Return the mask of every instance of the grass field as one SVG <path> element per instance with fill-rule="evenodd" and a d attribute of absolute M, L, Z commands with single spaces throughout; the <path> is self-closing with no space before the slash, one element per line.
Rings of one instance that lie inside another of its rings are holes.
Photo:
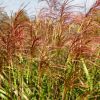
<path fill-rule="evenodd" d="M 67 5 L 67 1 L 60 5 L 56 2 L 57 3 L 48 2 L 49 7 L 47 8 L 41 9 L 40 13 L 33 19 L 29 17 L 24 9 L 19 9 L 19 11 L 9 17 L 4 11 L 0 11 L 0 100 L 100 100 L 100 4 L 99 0 L 95 3 L 91 9 L 85 14 L 81 14 L 76 16 L 69 11 L 70 7 Z"/>

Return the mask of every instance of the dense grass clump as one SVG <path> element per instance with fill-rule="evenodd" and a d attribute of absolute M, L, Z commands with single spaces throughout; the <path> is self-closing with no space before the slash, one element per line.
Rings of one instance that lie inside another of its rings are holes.
<path fill-rule="evenodd" d="M 99 0 L 95 3 L 91 9 L 86 14 L 78 15 L 77 16 L 72 13 L 70 9 L 74 6 L 68 6 L 69 0 L 66 0 L 62 3 L 57 0 L 50 0 L 52 1 L 45 0 L 49 7 L 42 9 L 38 15 L 35 19 L 30 18 L 27 14 L 24 9 L 21 9 L 17 12 L 11 16 L 7 16 L 7 14 L 2 11 L 0 13 L 0 53 L 0 100 L 99 100 L 100 96 L 100 18 L 100 4 Z"/>

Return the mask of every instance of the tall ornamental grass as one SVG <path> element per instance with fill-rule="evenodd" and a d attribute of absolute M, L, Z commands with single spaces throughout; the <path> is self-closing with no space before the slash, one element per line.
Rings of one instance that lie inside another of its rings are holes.
<path fill-rule="evenodd" d="M 80 7 L 76 5 L 69 5 L 70 0 L 65 0 L 61 2 L 58 0 L 44 0 L 45 3 L 47 3 L 47 8 L 41 9 L 38 15 L 33 19 L 28 16 L 24 8 L 19 10 L 15 13 L 8 17 L 4 11 L 0 11 L 0 69 L 0 100 L 99 100 L 100 96 L 100 39 L 100 4 L 99 0 L 96 1 L 96 2 L 86 14 L 76 15 L 72 14 L 71 9 L 75 7 Z"/>

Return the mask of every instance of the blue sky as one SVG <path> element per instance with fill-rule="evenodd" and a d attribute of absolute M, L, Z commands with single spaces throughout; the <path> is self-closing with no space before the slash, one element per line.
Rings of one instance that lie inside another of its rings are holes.
<path fill-rule="evenodd" d="M 13 12 L 17 11 L 20 7 L 24 7 L 26 5 L 28 6 L 25 8 L 27 11 L 29 15 L 33 15 L 34 14 L 38 11 L 40 7 L 44 5 L 45 4 L 40 4 L 39 5 L 38 0 L 0 0 L 0 5 L 4 7 L 5 7 L 5 9 L 9 15 L 13 10 Z M 86 0 L 73 0 L 73 3 L 80 5 L 84 5 L 84 4 Z M 91 5 L 97 0 L 87 0 L 87 6 L 86 4 L 87 8 L 91 7 Z M 22 6 L 23 3 L 24 6 Z"/>

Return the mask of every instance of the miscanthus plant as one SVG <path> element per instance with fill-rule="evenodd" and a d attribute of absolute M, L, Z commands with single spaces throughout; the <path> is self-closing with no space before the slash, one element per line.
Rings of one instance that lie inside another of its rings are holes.
<path fill-rule="evenodd" d="M 100 77 L 99 79 L 100 73 L 100 21 L 99 17 L 100 9 L 100 4 L 99 0 L 95 3 L 91 9 L 85 14 L 74 16 L 71 12 L 72 7 L 80 7 L 76 5 L 69 6 L 70 0 L 65 0 L 61 2 L 58 0 L 43 0 L 48 4 L 47 8 L 41 9 L 39 14 L 34 18 L 36 19 L 31 19 L 27 14 L 25 10 L 23 9 L 18 10 L 14 15 L 13 13 L 10 17 L 2 10 L 0 16 L 0 100 L 99 100 L 100 96 Z"/>

